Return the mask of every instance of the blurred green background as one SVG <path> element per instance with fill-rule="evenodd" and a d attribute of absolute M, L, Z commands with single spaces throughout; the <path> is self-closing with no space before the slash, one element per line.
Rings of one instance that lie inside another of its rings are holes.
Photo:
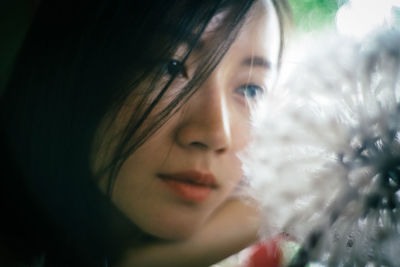
<path fill-rule="evenodd" d="M 336 13 L 340 6 L 347 2 L 346 0 L 288 0 L 291 6 L 293 11 L 294 21 L 295 26 L 298 30 L 302 32 L 306 32 L 334 26 L 335 18 Z"/>

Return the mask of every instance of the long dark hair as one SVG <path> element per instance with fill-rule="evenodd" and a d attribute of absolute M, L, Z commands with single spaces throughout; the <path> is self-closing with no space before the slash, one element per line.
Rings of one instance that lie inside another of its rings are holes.
<path fill-rule="evenodd" d="M 127 247 L 148 237 L 114 207 L 109 198 L 97 190 L 96 179 L 90 169 L 90 156 L 94 137 L 100 123 L 107 116 L 112 121 L 127 98 L 134 95 L 136 104 L 133 114 L 113 152 L 112 161 L 102 170 L 109 175 L 109 191 L 111 195 L 113 181 L 122 163 L 132 153 L 168 119 L 176 108 L 187 100 L 212 71 L 231 45 L 254 1 L 250 0 L 168 0 L 138 1 L 122 0 L 50 1 L 41 2 L 16 62 L 6 90 L 0 100 L 0 109 L 2 165 L 11 175 L 1 177 L 3 215 L 1 245 L 5 246 L 10 262 L 15 258 L 22 262 L 44 261 L 48 265 L 59 262 L 74 265 L 96 265 L 102 262 L 106 256 L 112 261 Z M 170 73 L 167 81 L 160 83 L 165 74 L 166 64 L 181 43 L 186 42 L 189 48 L 184 58 L 188 57 L 211 18 L 223 10 L 229 11 L 214 38 L 213 52 L 204 56 L 194 77 L 168 105 L 165 109 L 147 124 L 148 116 L 161 99 L 177 74 Z M 287 11 L 286 1 L 272 1 L 283 26 L 282 18 Z M 147 87 L 140 86 L 145 79 L 150 81 Z"/>

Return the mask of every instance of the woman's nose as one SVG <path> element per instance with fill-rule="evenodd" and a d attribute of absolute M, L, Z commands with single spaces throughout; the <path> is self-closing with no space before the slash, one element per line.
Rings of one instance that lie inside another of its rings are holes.
<path fill-rule="evenodd" d="M 177 141 L 179 145 L 189 149 L 196 149 L 208 151 L 213 151 L 219 154 L 226 152 L 231 147 L 231 116 L 229 109 L 223 84 L 219 84 L 217 79 L 210 77 L 185 105 L 183 109 L 183 116 L 178 127 L 177 134 Z"/>

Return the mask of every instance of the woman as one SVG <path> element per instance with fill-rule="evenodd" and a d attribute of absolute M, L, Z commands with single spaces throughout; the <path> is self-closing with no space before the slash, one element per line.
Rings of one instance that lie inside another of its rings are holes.
<path fill-rule="evenodd" d="M 283 46 L 283 19 L 286 6 L 284 1 L 207 0 L 203 1 L 105 1 L 43 1 L 38 9 L 1 102 L 3 168 L 11 174 L 1 179 L 3 215 L 1 244 L 4 264 L 36 264 L 40 266 L 101 266 L 108 265 L 159 266 L 163 264 L 201 266 L 223 258 L 253 242 L 255 231 L 243 231 L 246 236 L 220 228 L 240 213 L 233 213 L 234 209 L 247 210 L 231 199 L 242 178 L 240 163 L 235 155 L 248 143 L 249 102 L 273 85 Z M 225 244 L 227 249 L 205 250 L 209 244 Z M 211 255 L 202 255 L 203 263 L 195 257 L 204 250 Z M 166 254 L 165 262 L 153 263 L 153 259 L 161 259 Z M 242 225 L 234 219 L 233 229 Z M 215 238 L 216 232 L 225 238 Z M 184 259 L 190 253 L 191 260 Z"/>

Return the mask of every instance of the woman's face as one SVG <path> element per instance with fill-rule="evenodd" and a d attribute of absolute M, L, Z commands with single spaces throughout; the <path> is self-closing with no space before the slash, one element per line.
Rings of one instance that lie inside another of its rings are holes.
<path fill-rule="evenodd" d="M 262 4 L 258 3 L 251 9 L 251 14 L 243 26 L 238 36 L 222 60 L 193 96 L 152 136 L 124 162 L 115 180 L 111 201 L 139 227 L 146 232 L 164 239 L 181 239 L 193 234 L 232 194 L 242 178 L 241 163 L 237 155 L 249 142 L 249 110 L 245 94 L 251 100 L 270 87 L 275 79 L 275 68 L 278 58 L 280 40 L 278 20 L 272 6 L 268 6 L 268 13 Z M 212 21 L 200 40 L 205 44 L 194 50 L 185 64 L 187 75 L 178 77 L 169 90 L 190 78 L 203 49 L 207 49 L 208 36 L 215 26 Z M 115 128 L 122 127 L 129 117 L 120 112 L 121 116 L 117 118 Z M 106 177 L 100 183 L 100 188 L 105 191 Z M 125 114 L 130 114 L 129 104 Z M 108 138 L 105 133 L 102 138 Z"/>

